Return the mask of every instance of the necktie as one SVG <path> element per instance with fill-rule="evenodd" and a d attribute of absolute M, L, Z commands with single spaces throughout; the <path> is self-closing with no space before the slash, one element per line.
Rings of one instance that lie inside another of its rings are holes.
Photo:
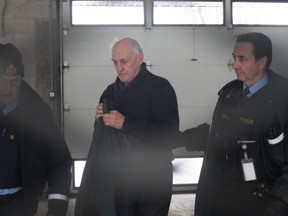
<path fill-rule="evenodd" d="M 243 98 L 246 99 L 248 98 L 248 96 L 250 93 L 249 87 L 246 87 L 243 92 Z"/>

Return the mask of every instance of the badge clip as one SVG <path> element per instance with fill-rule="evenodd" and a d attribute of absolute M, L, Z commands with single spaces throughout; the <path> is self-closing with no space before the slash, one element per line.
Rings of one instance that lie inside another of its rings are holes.
<path fill-rule="evenodd" d="M 241 159 L 241 163 L 244 176 L 244 180 L 247 181 L 252 181 L 257 179 L 255 170 L 253 160 L 252 158 L 248 158 L 247 149 L 247 145 L 243 143 L 242 148 L 244 151 L 244 159 Z"/>

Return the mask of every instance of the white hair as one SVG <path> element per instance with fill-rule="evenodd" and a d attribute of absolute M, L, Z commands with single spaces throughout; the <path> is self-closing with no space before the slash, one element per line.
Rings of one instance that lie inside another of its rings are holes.
<path fill-rule="evenodd" d="M 129 42 L 131 44 L 133 51 L 133 52 L 135 56 L 139 54 L 144 52 L 142 46 L 137 40 L 127 37 L 120 40 L 116 37 L 114 37 L 110 46 L 111 46 L 111 52 L 115 46 L 116 45 L 125 41 Z"/>

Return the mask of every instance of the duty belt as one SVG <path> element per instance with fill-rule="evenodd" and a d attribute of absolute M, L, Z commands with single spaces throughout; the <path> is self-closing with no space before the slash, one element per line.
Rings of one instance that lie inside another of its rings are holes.
<path fill-rule="evenodd" d="M 217 172 L 219 181 L 226 185 L 239 190 L 244 191 L 245 191 L 254 195 L 255 196 L 261 197 L 266 193 L 267 193 L 271 190 L 272 186 L 271 184 L 267 183 L 260 182 L 254 181 L 246 181 L 239 179 L 234 178 L 225 174 L 222 172 L 218 170 Z"/>

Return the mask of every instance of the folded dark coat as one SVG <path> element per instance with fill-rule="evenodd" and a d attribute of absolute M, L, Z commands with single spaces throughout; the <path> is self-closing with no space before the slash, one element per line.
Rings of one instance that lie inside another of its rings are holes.
<path fill-rule="evenodd" d="M 95 122 L 94 129 L 93 138 L 88 157 L 83 174 L 80 188 L 77 197 L 75 212 L 75 216 L 112 216 L 116 215 L 116 202 L 115 197 L 117 185 L 119 184 L 122 165 L 124 158 L 124 150 L 123 135 L 117 130 L 110 127 L 104 126 L 102 119 L 100 119 L 99 122 Z"/>

